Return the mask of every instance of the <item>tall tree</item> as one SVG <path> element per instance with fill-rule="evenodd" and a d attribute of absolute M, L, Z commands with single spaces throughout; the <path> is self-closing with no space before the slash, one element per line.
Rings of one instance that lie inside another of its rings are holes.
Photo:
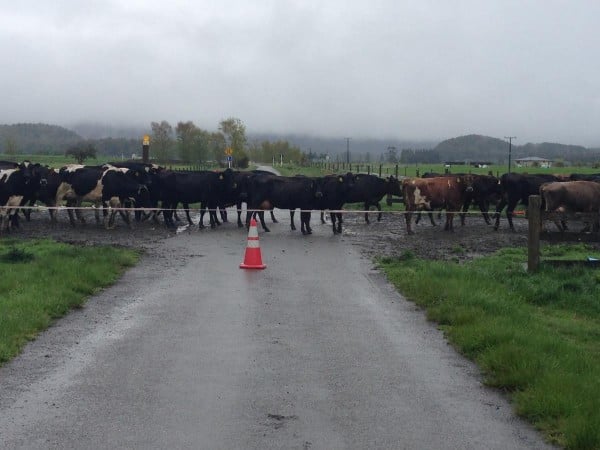
<path fill-rule="evenodd" d="M 18 148 L 16 140 L 14 138 L 9 136 L 5 138 L 5 154 L 8 155 L 12 156 L 17 154 L 18 152 Z"/>
<path fill-rule="evenodd" d="M 182 161 L 188 162 L 192 162 L 194 150 L 193 149 L 198 129 L 194 123 L 190 121 L 186 122 L 178 122 L 178 123 L 175 129 L 176 134 L 178 155 Z"/>
<path fill-rule="evenodd" d="M 151 122 L 152 135 L 151 148 L 154 157 L 157 161 L 164 162 L 172 158 L 173 146 L 174 141 L 173 138 L 173 127 L 166 121 L 164 120 L 159 123 L 157 122 Z"/>
<path fill-rule="evenodd" d="M 224 135 L 227 144 L 233 151 L 234 164 L 239 167 L 247 167 L 248 163 L 248 156 L 245 150 L 245 146 L 247 141 L 246 134 L 246 127 L 240 119 L 231 117 L 220 122 L 219 127 L 219 131 Z"/>
<path fill-rule="evenodd" d="M 96 159 L 96 155 L 97 151 L 95 147 L 90 143 L 81 143 L 71 147 L 65 151 L 65 156 L 71 156 L 75 158 L 79 164 L 83 164 L 84 161 L 89 158 Z"/>

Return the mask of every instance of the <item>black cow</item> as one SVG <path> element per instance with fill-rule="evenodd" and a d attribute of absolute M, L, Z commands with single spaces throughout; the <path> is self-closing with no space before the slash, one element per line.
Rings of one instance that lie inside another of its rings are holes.
<path fill-rule="evenodd" d="M 275 208 L 290 209 L 291 229 L 295 231 L 294 215 L 295 209 L 301 209 L 301 230 L 303 234 L 312 234 L 310 224 L 311 210 L 314 209 L 322 195 L 320 189 L 320 179 L 300 176 L 294 177 L 283 177 L 267 173 L 254 174 L 249 180 L 246 225 L 249 226 L 251 217 L 256 210 L 271 210 Z M 264 215 L 261 211 L 258 215 L 263 231 L 270 232 L 264 221 Z"/>
<path fill-rule="evenodd" d="M 497 205 L 500 201 L 502 197 L 502 190 L 497 177 L 490 175 L 471 175 L 471 184 L 472 190 L 466 193 L 465 203 L 462 208 L 463 214 L 461 214 L 461 222 L 464 226 L 465 215 L 464 213 L 468 210 L 471 204 L 476 205 L 482 213 L 484 220 L 489 226 L 491 223 L 488 212 L 491 203 Z"/>
<path fill-rule="evenodd" d="M 189 214 L 189 204 L 200 203 L 200 215 L 199 228 L 205 228 L 202 220 L 208 208 L 211 228 L 215 228 L 219 222 L 216 213 L 216 208 L 223 203 L 223 198 L 237 188 L 233 170 L 227 169 L 221 172 L 204 171 L 186 172 L 173 171 L 163 188 L 163 212 L 167 226 L 175 226 L 172 217 L 178 203 L 183 203 L 190 225 L 191 221 Z"/>
<path fill-rule="evenodd" d="M 501 187 L 502 197 L 496 208 L 494 230 L 498 230 L 500 221 L 500 214 L 505 207 L 507 207 L 506 214 L 510 229 L 514 231 L 514 227 L 512 219 L 514 210 L 518 203 L 520 202 L 527 207 L 530 195 L 538 195 L 540 187 L 543 183 L 554 181 L 564 181 L 557 176 L 546 174 L 527 174 L 507 173 L 502 175 L 499 182 Z"/>
<path fill-rule="evenodd" d="M 332 222 L 333 234 L 342 234 L 342 214 L 340 211 L 344 204 L 347 203 L 349 193 L 352 189 L 354 184 L 354 175 L 350 172 L 344 175 L 329 175 L 321 178 L 321 188 L 322 196 L 318 203 L 318 209 L 323 210 L 330 210 L 330 214 Z"/>
<path fill-rule="evenodd" d="M 581 174 L 573 173 L 575 174 L 571 174 L 568 178 L 569 181 L 591 181 L 600 182 L 600 174 L 597 173 L 593 174 Z"/>
<path fill-rule="evenodd" d="M 360 202 L 364 204 L 364 210 L 368 211 L 371 206 L 375 206 L 378 211 L 377 221 L 381 221 L 382 215 L 380 203 L 383 197 L 389 194 L 398 196 L 402 195 L 400 184 L 396 178 L 392 176 L 384 179 L 375 175 L 365 174 L 358 174 L 354 177 L 352 189 L 349 189 L 346 203 L 356 203 Z M 365 221 L 368 225 L 369 221 L 368 212 L 365 212 Z M 323 217 L 322 222 L 324 223 Z"/>

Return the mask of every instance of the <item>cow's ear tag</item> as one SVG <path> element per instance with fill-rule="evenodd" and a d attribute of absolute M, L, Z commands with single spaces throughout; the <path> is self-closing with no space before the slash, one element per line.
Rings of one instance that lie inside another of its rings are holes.
<path fill-rule="evenodd" d="M 343 182 L 343 178 L 342 177 L 338 177 L 338 181 L 341 182 Z"/>
<path fill-rule="evenodd" d="M 219 178 L 221 180 L 223 180 L 223 175 L 220 175 Z"/>

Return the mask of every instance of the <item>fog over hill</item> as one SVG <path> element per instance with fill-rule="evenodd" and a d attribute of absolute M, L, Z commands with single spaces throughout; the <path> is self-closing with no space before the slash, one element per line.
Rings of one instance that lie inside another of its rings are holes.
<path fill-rule="evenodd" d="M 409 149 L 417 153 L 424 150 L 430 150 L 428 162 L 432 162 L 431 158 L 433 154 L 438 162 L 463 160 L 474 161 L 487 161 L 493 163 L 504 163 L 508 160 L 509 142 L 504 139 L 474 134 L 456 137 L 440 141 L 428 140 L 419 141 L 398 139 L 345 137 L 323 137 L 300 134 L 276 134 L 247 132 L 247 141 L 249 146 L 259 146 L 262 141 L 286 141 L 306 153 L 311 153 L 321 157 L 327 157 L 332 161 L 346 161 L 349 155 L 351 162 L 380 162 L 392 147 L 397 156 L 401 156 L 402 150 Z M 68 128 L 55 125 L 22 123 L 10 125 L 0 125 L 0 153 L 5 153 L 9 150 L 16 154 L 27 154 L 46 153 L 61 154 L 69 147 L 85 139 L 91 142 L 98 150 L 100 154 L 121 155 L 128 155 L 139 152 L 143 134 L 151 134 L 150 127 L 88 123 L 80 123 Z M 513 159 L 534 156 L 574 163 L 600 162 L 600 149 L 560 143 L 526 143 L 518 146 L 514 139 L 511 150 Z"/>

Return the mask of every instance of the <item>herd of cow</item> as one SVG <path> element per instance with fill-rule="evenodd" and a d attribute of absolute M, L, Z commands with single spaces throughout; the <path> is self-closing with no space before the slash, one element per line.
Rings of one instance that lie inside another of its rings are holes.
<path fill-rule="evenodd" d="M 51 222 L 57 221 L 55 207 L 66 207 L 71 225 L 85 221 L 80 209 L 84 201 L 93 204 L 97 223 L 102 211 L 105 228 L 113 228 L 117 212 L 129 226 L 131 222 L 127 208 L 143 208 L 146 212 L 136 209 L 136 220 L 142 220 L 150 216 L 157 222 L 161 213 L 166 227 L 175 227 L 178 220 L 176 213 L 179 204 L 183 206 L 190 224 L 189 205 L 200 204 L 199 228 L 204 228 L 204 215 L 208 210 L 210 227 L 220 225 L 218 210 L 221 220 L 227 220 L 225 208 L 236 205 L 238 227 L 248 226 L 253 213 L 258 217 L 264 230 L 269 231 L 264 219 L 264 211 L 270 211 L 274 222 L 273 208 L 290 209 L 291 227 L 295 231 L 294 212 L 300 208 L 300 227 L 303 234 L 311 234 L 310 219 L 312 210 L 329 210 L 334 234 L 342 231 L 342 209 L 345 204 L 362 203 L 366 212 L 372 206 L 377 207 L 381 219 L 380 201 L 387 195 L 401 196 L 404 202 L 407 233 L 412 234 L 412 217 L 415 212 L 428 211 L 431 222 L 435 225 L 431 211 L 446 209 L 445 230 L 453 230 L 453 216 L 459 211 L 463 225 L 466 212 L 472 204 L 479 208 L 486 223 L 491 224 L 489 208 L 496 204 L 494 229 L 498 230 L 501 212 L 506 206 L 506 215 L 510 228 L 514 230 L 512 216 L 519 201 L 527 207 L 530 194 L 540 194 L 546 211 L 596 213 L 596 218 L 588 225 L 599 231 L 598 216 L 600 212 L 600 175 L 578 175 L 562 176 L 507 173 L 498 178 L 490 175 L 456 174 L 427 174 L 420 178 L 380 178 L 374 175 L 348 173 L 318 177 L 295 176 L 285 177 L 261 171 L 178 171 L 139 162 L 123 162 L 92 166 L 72 164 L 56 169 L 28 161 L 17 163 L 0 161 L 0 231 L 18 227 L 20 209 L 29 221 L 29 210 L 23 207 L 39 202 L 48 206 Z M 246 204 L 246 223 L 241 220 L 242 203 Z M 559 229 L 566 230 L 566 223 L 556 222 Z"/>

